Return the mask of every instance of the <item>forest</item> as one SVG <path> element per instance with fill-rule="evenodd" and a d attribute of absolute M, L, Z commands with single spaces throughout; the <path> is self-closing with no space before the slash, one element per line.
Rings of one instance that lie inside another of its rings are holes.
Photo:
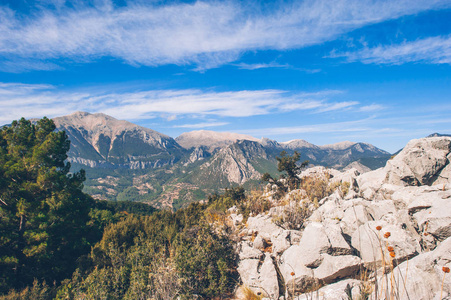
<path fill-rule="evenodd" d="M 54 122 L 46 117 L 36 122 L 22 119 L 0 129 L 0 299 L 172 299 L 176 297 L 183 299 L 215 299 L 227 298 L 238 284 L 237 261 L 227 229 L 212 227 L 212 221 L 221 217 L 230 206 L 237 205 L 246 213 L 256 209 L 248 204 L 242 188 L 227 189 L 223 195 L 211 195 L 206 203 L 194 203 L 175 212 L 164 210 L 157 211 L 147 204 L 125 201 L 109 202 L 96 200 L 82 192 L 85 175 L 83 170 L 74 173 L 70 172 L 70 164 L 66 160 L 70 142 L 64 131 L 56 132 Z"/>

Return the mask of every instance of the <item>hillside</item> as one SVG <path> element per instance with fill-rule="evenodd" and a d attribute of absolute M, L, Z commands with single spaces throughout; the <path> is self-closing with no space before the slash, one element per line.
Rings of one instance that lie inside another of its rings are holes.
<path fill-rule="evenodd" d="M 0 299 L 97 299 L 99 295 L 106 299 L 282 299 L 325 300 L 348 299 L 448 299 L 451 291 L 451 137 L 431 137 L 411 141 L 382 168 L 361 174 L 354 167 L 344 171 L 317 166 L 301 170 L 279 158 L 277 166 L 301 180 L 293 189 L 285 178 L 275 179 L 259 191 L 246 191 L 241 187 L 225 189 L 224 193 L 211 195 L 207 201 L 193 203 L 174 212 L 165 209 L 156 211 L 143 204 L 128 202 L 96 201 L 82 192 L 83 173 L 70 173 L 63 163 L 70 145 L 64 132 L 55 132 L 50 119 L 43 119 L 35 125 L 24 119 L 0 130 L 2 158 L 1 162 L 0 211 L 3 219 L 0 228 L 1 269 Z M 219 150 L 204 167 L 215 172 L 223 172 L 226 181 L 244 180 L 253 175 L 255 156 L 267 160 L 272 153 L 259 142 L 239 141 Z M 231 177 L 227 168 L 235 166 L 247 171 L 241 178 Z M 201 160 L 185 166 L 196 166 Z M 146 171 L 123 169 L 110 170 Z"/>
<path fill-rule="evenodd" d="M 301 153 L 301 161 L 309 160 L 310 164 L 342 169 L 353 163 L 361 165 L 360 170 L 380 168 L 390 156 L 390 154 L 369 144 L 348 142 L 323 146 L 317 146 L 302 140 L 298 140 L 282 143 L 264 138 L 260 139 L 241 134 L 207 131 L 203 130 L 184 133 L 175 139 L 156 131 L 102 114 L 91 114 L 84 112 L 77 112 L 70 115 L 53 119 L 58 130 L 66 132 L 72 144 L 67 159 L 71 162 L 73 170 L 86 169 L 85 191 L 99 199 L 143 201 L 158 207 L 173 207 L 178 208 L 192 201 L 204 200 L 208 194 L 220 191 L 225 188 L 238 185 L 255 186 L 261 183 L 260 179 L 263 173 L 277 174 L 276 158 L 282 150 L 291 154 L 297 151 Z"/>

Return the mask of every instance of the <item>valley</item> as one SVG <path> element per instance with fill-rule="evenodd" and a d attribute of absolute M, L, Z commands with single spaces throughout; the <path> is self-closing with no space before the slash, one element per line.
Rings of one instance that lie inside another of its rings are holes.
<path fill-rule="evenodd" d="M 277 157 L 283 150 L 292 155 L 296 150 L 301 153 L 301 161 L 308 160 L 311 166 L 323 166 L 340 170 L 353 167 L 366 171 L 382 167 L 390 157 L 390 153 L 366 143 L 343 142 L 331 145 L 317 146 L 300 139 L 282 143 L 264 138 L 258 139 L 248 135 L 201 130 L 184 133 L 175 139 L 153 130 L 146 128 L 102 114 L 92 114 L 84 112 L 77 112 L 70 115 L 54 118 L 57 130 L 66 132 L 71 142 L 71 147 L 68 153 L 68 160 L 72 165 L 72 170 L 86 169 L 85 191 L 97 199 L 110 200 L 128 200 L 148 203 L 157 208 L 168 208 L 177 209 L 195 201 L 205 200 L 207 195 L 222 191 L 226 188 L 240 185 L 257 188 L 261 183 L 260 179 L 263 173 L 277 174 Z"/>

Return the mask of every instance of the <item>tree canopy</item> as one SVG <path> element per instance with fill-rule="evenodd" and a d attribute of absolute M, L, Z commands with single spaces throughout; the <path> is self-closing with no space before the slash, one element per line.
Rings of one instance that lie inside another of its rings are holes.
<path fill-rule="evenodd" d="M 34 124 L 24 118 L 0 129 L 0 276 L 0 292 L 4 292 L 7 288 L 24 286 L 33 282 L 34 278 L 51 282 L 65 278 L 74 271 L 74 259 L 90 249 L 89 241 L 84 238 L 91 205 L 93 200 L 82 191 L 85 174 L 83 170 L 70 174 L 70 165 L 66 160 L 70 142 L 65 132 L 56 132 L 53 121 L 45 117 Z"/>

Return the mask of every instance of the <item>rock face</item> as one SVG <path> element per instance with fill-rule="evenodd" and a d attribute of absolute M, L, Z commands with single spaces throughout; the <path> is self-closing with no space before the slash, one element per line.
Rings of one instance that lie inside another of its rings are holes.
<path fill-rule="evenodd" d="M 84 112 L 77 112 L 68 116 L 55 118 L 53 119 L 59 131 L 65 130 L 71 141 L 71 146 L 68 156 L 69 161 L 94 167 L 124 168 L 137 169 L 156 168 L 172 164 L 180 159 L 184 153 L 184 149 L 176 143 L 174 139 L 150 129 L 146 128 L 102 114 L 92 114 Z"/>
<path fill-rule="evenodd" d="M 259 280 L 252 283 L 254 291 L 270 289 L 270 285 L 266 284 L 264 272 L 268 272 L 268 279 L 275 287 L 273 268 L 278 274 L 278 295 L 273 288 L 266 299 L 276 299 L 280 296 L 299 299 L 358 299 L 363 296 L 372 299 L 437 299 L 451 297 L 451 274 L 445 273 L 443 267 L 451 267 L 451 181 L 450 177 L 451 137 L 430 137 L 409 142 L 407 146 L 383 168 L 362 174 L 353 169 L 341 173 L 317 167 L 303 172 L 300 177 L 311 176 L 320 177 L 327 172 L 331 178 L 329 185 L 336 187 L 334 192 L 319 201 L 319 206 L 305 219 L 301 230 L 290 230 L 279 226 L 280 214 L 290 207 L 285 203 L 292 201 L 306 202 L 307 191 L 293 191 L 280 201 L 268 212 L 247 219 L 247 228 L 240 234 L 248 245 L 242 248 L 241 264 L 250 264 L 253 259 L 257 269 L 252 276 Z M 250 284 L 250 274 L 241 267 L 239 271 L 244 285 Z M 263 262 L 274 265 L 266 271 L 259 267 Z M 344 194 L 342 187 L 344 183 L 350 189 Z M 272 245 L 269 253 L 267 245 Z M 337 145 L 345 148 L 349 145 Z"/>
<path fill-rule="evenodd" d="M 262 174 L 258 169 L 262 170 L 261 164 L 273 165 L 271 172 L 276 167 L 275 158 L 269 156 L 267 151 L 260 143 L 246 140 L 241 140 L 236 143 L 230 145 L 217 151 L 212 157 L 191 174 L 190 180 L 200 185 L 214 185 L 222 187 L 230 186 L 230 184 L 242 184 L 249 180 L 257 180 L 261 178 Z"/>

